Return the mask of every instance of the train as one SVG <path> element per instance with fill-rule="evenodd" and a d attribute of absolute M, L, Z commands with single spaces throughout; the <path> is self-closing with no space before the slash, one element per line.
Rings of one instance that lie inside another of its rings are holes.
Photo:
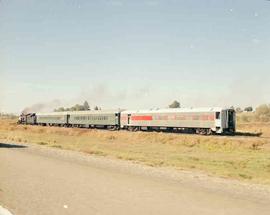
<path fill-rule="evenodd" d="M 213 107 L 215 108 L 175 108 L 139 110 L 123 110 L 119 109 L 115 110 L 98 110 L 76 111 L 41 113 L 34 113 L 22 114 L 19 118 L 18 123 L 30 125 L 53 126 L 87 128 L 103 128 L 111 130 L 145 131 L 167 131 L 171 132 L 178 131 L 188 132 L 205 135 L 218 134 L 231 134 L 235 133 L 236 125 L 236 118 L 235 109 L 229 108 Z"/>

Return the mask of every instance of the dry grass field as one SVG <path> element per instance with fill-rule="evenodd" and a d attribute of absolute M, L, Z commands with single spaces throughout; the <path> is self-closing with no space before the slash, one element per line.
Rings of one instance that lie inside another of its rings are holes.
<path fill-rule="evenodd" d="M 162 133 L 152 132 L 137 132 L 115 131 L 115 132 L 103 130 L 49 127 L 33 126 L 17 125 L 15 120 L 2 119 L 0 122 L 0 140 L 13 142 L 32 143 L 63 149 L 74 150 L 86 153 L 133 161 L 153 166 L 157 166 L 170 167 L 178 169 L 191 169 L 204 172 L 210 175 L 232 178 L 266 184 L 270 184 L 270 123 L 242 123 L 238 125 L 238 134 L 235 136 L 205 136 L 185 134 Z"/>

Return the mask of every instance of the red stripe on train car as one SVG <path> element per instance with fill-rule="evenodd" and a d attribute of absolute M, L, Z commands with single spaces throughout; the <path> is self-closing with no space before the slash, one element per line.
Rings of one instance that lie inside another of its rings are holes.
<path fill-rule="evenodd" d="M 185 116 L 180 116 L 182 115 L 178 116 L 175 116 L 175 120 L 187 120 L 187 117 Z"/>
<path fill-rule="evenodd" d="M 208 119 L 211 121 L 214 121 L 215 119 L 215 115 L 209 115 Z"/>
<path fill-rule="evenodd" d="M 209 119 L 209 116 L 207 115 L 201 115 L 200 119 L 201 117 L 201 120 L 206 121 L 210 120 Z"/>
<path fill-rule="evenodd" d="M 200 118 L 200 116 L 198 115 L 193 115 L 192 118 L 192 120 L 199 120 Z"/>
<path fill-rule="evenodd" d="M 141 120 L 148 121 L 153 120 L 152 116 L 131 116 L 131 120 Z"/>

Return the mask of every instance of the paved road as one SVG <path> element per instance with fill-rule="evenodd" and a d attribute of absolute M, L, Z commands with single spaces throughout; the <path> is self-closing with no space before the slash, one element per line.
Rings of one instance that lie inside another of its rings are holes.
<path fill-rule="evenodd" d="M 50 149 L 43 147 L 28 146 L 24 147 L 17 145 L 0 144 L 0 205 L 6 207 L 15 215 L 59 215 L 70 214 L 74 215 L 115 214 L 119 215 L 124 214 L 145 214 L 149 215 L 168 214 L 209 215 L 228 214 L 243 214 L 247 215 L 254 214 L 270 214 L 270 198 L 265 197 L 255 198 L 249 195 L 249 191 L 239 194 L 221 189 L 210 189 L 193 184 L 169 179 L 165 177 L 157 177 L 145 174 L 132 173 L 132 167 L 126 172 L 117 164 L 112 165 L 86 160 L 83 158 L 91 156 L 85 156 L 77 153 L 66 155 L 64 150 Z"/>

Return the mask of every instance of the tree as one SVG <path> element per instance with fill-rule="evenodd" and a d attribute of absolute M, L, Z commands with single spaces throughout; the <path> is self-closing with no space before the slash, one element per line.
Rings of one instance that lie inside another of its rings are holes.
<path fill-rule="evenodd" d="M 98 106 L 95 106 L 94 110 L 99 110 Z"/>
<path fill-rule="evenodd" d="M 169 108 L 180 108 L 180 103 L 179 102 L 175 100 L 172 104 L 169 105 Z"/>
<path fill-rule="evenodd" d="M 54 110 L 54 112 L 61 112 L 65 111 L 65 108 L 64 107 L 60 107 L 60 108 Z"/>
<path fill-rule="evenodd" d="M 77 104 L 68 109 L 71 111 L 79 111 L 84 110 L 84 107 L 81 105 Z"/>
<path fill-rule="evenodd" d="M 77 111 L 81 111 L 85 110 L 83 105 L 76 104 L 75 107 L 76 112 Z"/>
<path fill-rule="evenodd" d="M 71 107 L 66 108 L 62 107 L 58 108 L 54 110 L 55 112 L 68 111 L 85 111 L 90 110 L 90 107 L 87 101 L 85 101 L 82 105 L 78 104 L 75 105 Z"/>
<path fill-rule="evenodd" d="M 265 104 L 258 106 L 256 109 L 256 114 L 263 115 L 269 115 L 270 117 L 270 104 Z"/>
<path fill-rule="evenodd" d="M 239 113 L 243 112 L 241 108 L 239 107 L 238 107 L 234 110 L 238 113 Z"/>
<path fill-rule="evenodd" d="M 256 120 L 264 122 L 270 122 L 270 104 L 263 104 L 256 108 L 255 114 Z"/>
<path fill-rule="evenodd" d="M 90 110 L 90 107 L 87 101 L 85 101 L 83 105 L 85 111 L 86 110 Z"/>
<path fill-rule="evenodd" d="M 70 112 L 71 111 L 76 111 L 76 107 L 74 106 L 70 107 L 72 108 L 68 108 Z"/>
<path fill-rule="evenodd" d="M 243 110 L 247 112 L 252 112 L 253 110 L 254 109 L 250 106 L 248 107 L 247 107 Z"/>

